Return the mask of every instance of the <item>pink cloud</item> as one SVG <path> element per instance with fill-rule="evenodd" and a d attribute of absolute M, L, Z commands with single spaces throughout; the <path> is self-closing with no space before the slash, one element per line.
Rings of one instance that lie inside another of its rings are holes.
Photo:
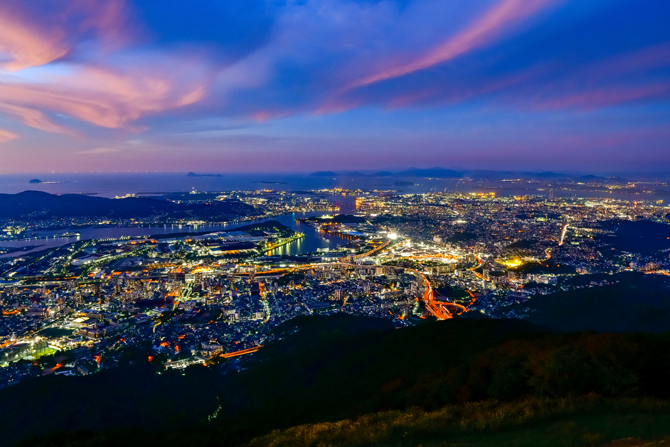
<path fill-rule="evenodd" d="M 364 101 L 360 99 L 345 98 L 339 98 L 331 97 L 326 100 L 314 111 L 314 115 L 318 115 L 335 114 L 341 113 L 360 107 L 364 104 Z"/>
<path fill-rule="evenodd" d="M 392 99 L 387 105 L 391 108 L 399 108 L 425 101 L 430 101 L 437 102 L 441 104 L 465 102 L 474 98 L 492 94 L 521 85 L 531 80 L 539 74 L 545 71 L 545 67 L 537 66 L 528 69 L 487 83 L 477 83 L 468 88 L 454 88 L 445 90 L 443 86 L 435 86 L 413 93 L 400 95 Z"/>
<path fill-rule="evenodd" d="M 639 71 L 670 66 L 670 42 L 664 42 L 630 53 L 614 57 L 597 66 L 598 72 L 610 77 L 613 73 L 622 74 Z"/>
<path fill-rule="evenodd" d="M 254 114 L 254 116 L 257 122 L 265 122 L 270 116 L 271 115 L 267 112 L 261 111 L 263 112 L 258 112 Z"/>
<path fill-rule="evenodd" d="M 561 97 L 554 99 L 536 101 L 541 109 L 557 109 L 574 108 L 590 110 L 632 102 L 646 100 L 653 100 L 670 99 L 670 83 L 664 82 L 644 86 L 634 87 L 628 87 L 618 86 L 606 88 L 600 88 Z"/>
<path fill-rule="evenodd" d="M 0 4 L 0 70 L 12 72 L 49 63 L 66 55 L 71 51 L 75 42 L 74 36 L 91 31 L 95 32 L 108 41 L 124 39 L 124 14 L 125 4 L 123 0 L 108 1 L 98 0 L 73 0 L 62 2 L 55 13 L 48 15 L 48 23 L 41 23 L 36 19 L 39 15 L 29 9 L 40 5 L 28 5 L 23 9 L 9 3 Z M 70 24 L 74 19 L 75 25 Z"/>
<path fill-rule="evenodd" d="M 524 103 L 523 108 L 551 110 L 572 109 L 593 110 L 637 101 L 662 100 L 670 99 L 670 83 L 650 80 L 648 84 L 629 85 L 626 80 L 627 76 L 670 66 L 670 43 L 661 43 L 656 45 L 597 61 L 577 68 L 560 81 L 556 82 L 534 83 L 533 79 L 545 79 L 552 74 L 552 64 L 539 64 L 510 75 L 484 82 L 467 83 L 463 86 L 432 84 L 421 86 L 383 98 L 383 102 L 390 108 L 401 108 L 418 104 L 451 104 L 462 103 L 475 98 L 498 94 L 497 100 L 507 103 L 517 104 Z M 353 102 L 351 108 L 356 107 Z"/>
<path fill-rule="evenodd" d="M 670 83 L 666 82 L 652 81 L 645 85 L 631 85 L 626 83 L 627 76 L 651 70 L 670 66 L 670 42 L 665 42 L 632 52 L 611 57 L 605 60 L 596 62 L 576 71 L 569 79 L 570 86 L 555 84 L 547 87 L 551 91 L 560 93 L 555 99 L 545 100 L 538 100 L 540 106 L 552 109 L 570 108 L 593 109 L 644 100 L 651 100 L 670 99 Z M 561 93 L 571 90 L 572 85 L 580 85 L 583 89 L 566 95 Z"/>
<path fill-rule="evenodd" d="M 0 12 L 0 54 L 4 55 L 5 62 L 0 63 L 0 68 L 7 71 L 16 71 L 29 67 L 42 65 L 64 56 L 70 50 L 63 42 L 64 33 L 60 30 L 53 30 L 37 32 L 25 24 L 16 22 L 13 18 Z"/>
<path fill-rule="evenodd" d="M 16 82 L 0 84 L 0 110 L 17 117 L 28 125 L 48 132 L 67 133 L 71 132 L 53 123 L 43 112 L 60 113 L 99 126 L 109 128 L 125 128 L 133 121 L 150 114 L 176 108 L 197 102 L 204 96 L 205 86 L 200 80 L 185 79 L 185 74 L 177 72 L 170 75 L 162 75 L 170 70 L 160 68 L 135 67 L 128 73 L 118 73 L 108 69 L 95 67 L 81 67 L 71 75 L 47 77 L 41 84 Z"/>
<path fill-rule="evenodd" d="M 47 132 L 63 134 L 64 135 L 75 136 L 75 132 L 55 124 L 43 113 L 41 111 L 0 101 L 0 111 L 20 119 L 25 124 L 31 127 L 42 130 Z"/>
<path fill-rule="evenodd" d="M 37 4 L 0 4 L 0 70 L 18 73 L 0 85 L 0 112 L 16 117 L 26 125 L 48 132 L 75 136 L 75 132 L 54 122 L 52 114 L 61 114 L 98 126 L 109 128 L 132 128 L 130 123 L 150 114 L 170 110 L 200 101 L 204 95 L 206 86 L 211 83 L 212 70 L 191 55 L 186 56 L 176 52 L 164 55 L 148 51 L 110 54 L 110 50 L 116 50 L 136 35 L 128 24 L 129 13 L 125 0 L 66 0 L 50 5 L 54 9 L 47 15 L 42 11 L 35 11 Z M 25 82 L 21 70 L 51 63 L 71 53 L 75 45 L 85 41 L 92 50 L 89 54 L 100 60 L 81 61 L 63 60 L 58 62 L 58 71 L 51 71 L 49 67 L 32 69 Z M 109 68 L 108 56 L 112 60 L 114 68 Z"/>
<path fill-rule="evenodd" d="M 488 44 L 515 25 L 552 4 L 556 0 L 503 0 L 464 30 L 449 39 L 413 61 L 405 64 L 395 64 L 372 75 L 364 78 L 349 86 L 348 89 L 359 87 L 398 77 L 418 71 L 455 58 L 470 51 Z"/>
<path fill-rule="evenodd" d="M 462 85 L 436 84 L 424 85 L 417 83 L 404 90 L 390 92 L 386 92 L 380 97 L 372 97 L 364 92 L 348 92 L 343 95 L 328 98 L 315 110 L 314 115 L 340 113 L 360 107 L 369 102 L 380 104 L 391 110 L 413 106 L 430 105 L 444 105 L 462 103 L 477 98 L 506 91 L 508 89 L 522 86 L 537 77 L 547 73 L 551 69 L 543 64 L 539 64 L 518 72 L 502 76 L 498 79 L 494 79 L 488 82 L 475 82 Z"/>
<path fill-rule="evenodd" d="M 592 62 L 576 68 L 573 72 L 569 73 L 569 78 L 572 85 L 578 85 L 599 84 L 605 82 L 611 83 L 613 79 L 625 79 L 626 76 L 645 74 L 656 69 L 670 67 L 670 42 L 663 42 L 648 47 L 625 53 L 619 54 L 600 60 Z M 563 91 L 565 87 L 556 88 Z"/>
<path fill-rule="evenodd" d="M 18 138 L 18 135 L 12 132 L 0 129 L 0 144 L 13 140 Z"/>

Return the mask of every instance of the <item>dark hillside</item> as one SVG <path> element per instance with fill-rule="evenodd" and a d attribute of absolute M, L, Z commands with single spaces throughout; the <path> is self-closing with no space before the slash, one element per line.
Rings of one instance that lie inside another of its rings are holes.
<path fill-rule="evenodd" d="M 614 235 L 607 235 L 599 237 L 602 241 L 612 245 L 615 250 L 607 255 L 615 255 L 623 251 L 645 255 L 652 255 L 657 253 L 662 250 L 670 249 L 670 225 L 646 220 L 632 221 L 615 220 L 603 223 L 603 228 L 614 231 Z"/>
<path fill-rule="evenodd" d="M 223 374 L 216 368 L 196 368 L 185 373 L 156 375 L 148 368 L 119 369 L 87 377 L 37 380 L 0 391 L 0 432 L 11 434 L 3 440 L 8 443 L 32 435 L 88 429 L 95 432 L 80 434 L 87 443 L 71 445 L 97 445 L 93 439 L 113 439 L 121 435 L 143 440 L 143 445 L 173 445 L 180 438 L 184 445 L 238 445 L 270 431 L 300 425 L 351 418 L 374 412 L 415 408 L 434 412 L 448 406 L 494 399 L 511 402 L 520 399 L 561 399 L 593 393 L 606 397 L 647 396 L 670 398 L 670 387 L 666 380 L 670 370 L 670 339 L 666 336 L 580 333 L 554 336 L 520 320 L 456 320 L 430 323 L 398 330 L 376 319 L 337 315 L 329 317 L 307 317 L 277 329 L 284 338 L 261 349 L 243 371 Z M 69 435 L 59 435 L 58 439 L 68 443 Z"/>
<path fill-rule="evenodd" d="M 511 307 L 517 309 L 528 308 L 532 311 L 527 319 L 532 323 L 555 330 L 571 332 L 576 331 L 591 330 L 601 332 L 653 332 L 662 333 L 670 331 L 670 278 L 657 275 L 646 275 L 642 273 L 624 273 L 605 277 L 611 282 L 620 281 L 612 285 L 603 287 L 578 289 L 550 294 L 545 296 L 537 295 L 527 302 Z"/>
<path fill-rule="evenodd" d="M 210 203 L 180 204 L 165 200 L 132 197 L 121 199 L 112 199 L 75 194 L 54 195 L 37 191 L 26 191 L 18 194 L 0 194 L 0 218 L 8 218 L 31 217 L 35 218 L 101 216 L 112 218 L 129 218 L 146 217 L 160 214 L 176 218 L 192 217 L 209 218 L 225 215 L 245 215 L 253 211 L 252 207 L 236 200 L 216 201 Z"/>

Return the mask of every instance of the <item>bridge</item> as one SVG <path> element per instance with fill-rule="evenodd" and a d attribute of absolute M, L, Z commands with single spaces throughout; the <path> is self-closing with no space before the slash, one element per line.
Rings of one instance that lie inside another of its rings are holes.
<path fill-rule="evenodd" d="M 297 232 L 285 239 L 282 239 L 274 244 L 270 243 L 263 249 L 258 252 L 261 253 L 267 253 L 271 252 L 276 249 L 285 245 L 287 245 L 300 239 L 304 238 L 304 233 Z"/>

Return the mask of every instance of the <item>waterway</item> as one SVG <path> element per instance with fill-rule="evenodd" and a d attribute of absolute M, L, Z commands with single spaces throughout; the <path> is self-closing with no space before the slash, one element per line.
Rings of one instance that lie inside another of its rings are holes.
<path fill-rule="evenodd" d="M 124 237 L 141 237 L 179 233 L 191 233 L 212 232 L 231 230 L 254 223 L 264 222 L 270 220 L 275 220 L 296 231 L 303 233 L 305 237 L 272 251 L 268 255 L 295 255 L 314 252 L 326 248 L 333 249 L 348 242 L 343 239 L 335 236 L 325 235 L 309 225 L 297 223 L 295 219 L 325 214 L 323 213 L 293 213 L 271 218 L 240 222 L 223 225 L 175 225 L 119 227 L 115 226 L 95 227 L 72 230 L 65 229 L 36 232 L 36 237 L 26 239 L 7 241 L 0 241 L 0 248 L 14 248 L 32 246 L 34 247 L 28 250 L 0 255 L 0 258 L 19 257 L 29 253 L 62 246 L 79 241 L 95 239 L 116 239 Z M 80 237 L 58 237 L 67 231 L 80 233 Z"/>

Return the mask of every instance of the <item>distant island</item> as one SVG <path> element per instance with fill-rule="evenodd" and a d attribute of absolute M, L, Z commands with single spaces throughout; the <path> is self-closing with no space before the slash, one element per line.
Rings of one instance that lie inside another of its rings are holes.
<path fill-rule="evenodd" d="M 358 171 L 344 172 L 338 173 L 331 171 L 320 171 L 312 173 L 311 176 L 330 177 L 346 176 L 351 177 L 415 177 L 438 178 L 462 178 L 465 173 L 443 168 L 436 167 L 434 168 L 424 169 L 412 168 L 399 172 L 393 173 L 386 171 L 376 172 L 367 174 Z"/>
<path fill-rule="evenodd" d="M 222 175 L 220 174 L 197 174 L 193 172 L 189 172 L 187 175 L 187 177 L 222 177 Z"/>
<path fill-rule="evenodd" d="M 392 184 L 395 186 L 414 186 L 414 183 L 406 181 L 397 181 Z"/>
<path fill-rule="evenodd" d="M 29 184 L 55 184 L 62 183 L 64 182 L 56 181 L 43 181 L 39 179 L 31 179 L 29 182 Z"/>
<path fill-rule="evenodd" d="M 356 171 L 344 172 L 338 173 L 331 171 L 320 171 L 309 174 L 313 176 L 328 177 L 336 177 L 340 176 L 340 177 L 344 176 L 351 177 L 375 177 L 380 175 L 378 173 L 368 174 Z"/>

